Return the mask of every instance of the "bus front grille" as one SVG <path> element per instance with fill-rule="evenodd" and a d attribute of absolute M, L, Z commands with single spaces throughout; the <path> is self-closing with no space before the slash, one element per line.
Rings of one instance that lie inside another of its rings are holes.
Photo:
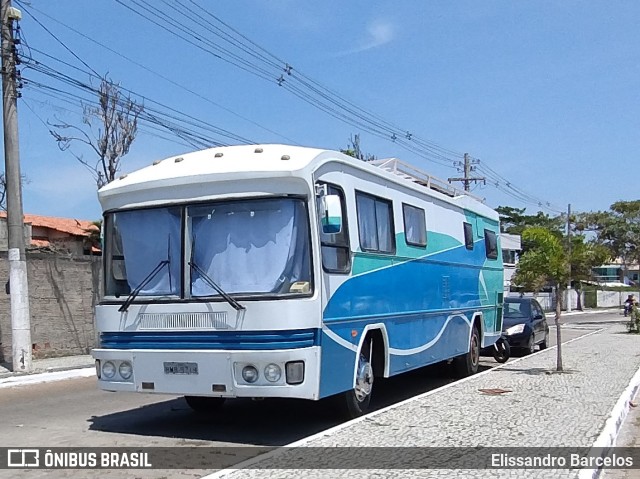
<path fill-rule="evenodd" d="M 204 312 L 200 313 L 141 313 L 138 317 L 139 323 L 138 330 L 197 330 L 226 329 L 235 328 L 235 325 L 229 324 L 226 312 Z"/>

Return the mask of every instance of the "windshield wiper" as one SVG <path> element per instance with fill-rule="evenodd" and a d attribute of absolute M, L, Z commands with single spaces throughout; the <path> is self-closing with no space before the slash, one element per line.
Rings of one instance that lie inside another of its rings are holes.
<path fill-rule="evenodd" d="M 247 309 L 227 293 L 223 290 L 209 277 L 205 271 L 204 271 L 197 265 L 193 261 L 189 261 L 189 266 L 196 271 L 207 284 L 217 291 L 220 296 L 227 302 L 237 311 L 243 311 Z"/>
<path fill-rule="evenodd" d="M 156 266 L 147 276 L 129 295 L 125 301 L 122 305 L 118 310 L 120 312 L 125 312 L 133 301 L 138 295 L 145 286 L 150 283 L 161 270 L 165 266 L 170 264 L 170 260 L 161 260 Z"/>

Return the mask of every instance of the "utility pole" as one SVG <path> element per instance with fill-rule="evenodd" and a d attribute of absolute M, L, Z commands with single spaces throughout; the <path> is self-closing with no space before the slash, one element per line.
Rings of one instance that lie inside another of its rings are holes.
<path fill-rule="evenodd" d="M 567 295 L 566 308 L 567 312 L 571 312 L 571 300 L 570 296 L 571 292 L 571 276 L 572 272 L 571 261 L 572 246 L 571 241 L 571 204 L 568 204 L 567 217 L 567 242 L 568 244 L 567 248 L 568 254 L 568 276 Z"/>
<path fill-rule="evenodd" d="M 14 39 L 14 22 L 21 19 L 21 12 L 11 6 L 11 0 L 0 0 L 0 12 L 1 28 L 3 111 L 7 215 L 8 235 L 9 283 L 12 336 L 12 370 L 28 372 L 32 370 L 32 350 L 26 257 L 25 250 L 19 147 L 17 108 L 18 89 L 17 84 L 19 75 L 16 68 L 16 43 Z"/>
<path fill-rule="evenodd" d="M 455 162 L 453 165 L 460 168 L 457 170 L 462 172 L 464 176 L 461 178 L 448 178 L 449 183 L 452 183 L 454 181 L 459 181 L 463 182 L 465 191 L 470 191 L 470 182 L 477 182 L 482 181 L 485 185 L 487 180 L 483 177 L 471 177 L 471 173 L 476 169 L 474 165 L 480 164 L 478 159 L 470 160 L 468 153 L 464 153 L 464 162 Z"/>

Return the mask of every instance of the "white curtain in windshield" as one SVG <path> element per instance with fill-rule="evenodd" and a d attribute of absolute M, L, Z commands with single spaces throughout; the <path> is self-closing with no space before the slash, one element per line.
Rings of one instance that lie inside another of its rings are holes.
<path fill-rule="evenodd" d="M 158 266 L 161 261 L 169 261 L 145 287 L 141 290 L 140 295 L 157 295 L 178 294 L 180 286 L 181 248 L 181 218 L 178 210 L 171 212 L 167 209 L 151 209 L 120 212 L 115 215 L 115 225 L 121 238 L 126 271 L 126 278 L 131 290 L 139 286 L 150 273 Z"/>
<path fill-rule="evenodd" d="M 301 201 L 286 199 L 271 200 L 256 200 L 192 207 L 188 208 L 188 215 L 192 218 L 193 262 L 227 293 L 287 293 L 292 282 L 309 280 L 310 272 L 309 265 L 308 228 L 304 206 Z M 210 296 L 218 294 L 196 271 L 192 271 L 192 296 Z"/>

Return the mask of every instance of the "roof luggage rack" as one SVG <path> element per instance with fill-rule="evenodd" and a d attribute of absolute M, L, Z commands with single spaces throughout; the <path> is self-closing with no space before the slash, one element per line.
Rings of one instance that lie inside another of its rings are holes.
<path fill-rule="evenodd" d="M 387 159 L 379 159 L 367 161 L 367 163 L 378 167 L 395 174 L 407 180 L 451 197 L 462 196 L 469 196 L 481 202 L 485 202 L 484 198 L 476 196 L 466 191 L 456 188 L 447 182 L 431 175 L 419 169 L 396 158 L 391 158 Z"/>

